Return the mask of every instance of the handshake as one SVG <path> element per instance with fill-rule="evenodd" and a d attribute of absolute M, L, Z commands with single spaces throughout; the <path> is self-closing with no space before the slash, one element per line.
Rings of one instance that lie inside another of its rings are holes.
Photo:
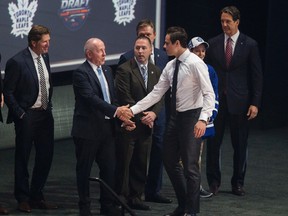
<path fill-rule="evenodd" d="M 122 128 L 123 126 L 126 130 L 131 131 L 135 129 L 136 127 L 135 122 L 134 122 L 130 120 L 134 115 L 129 107 L 129 103 L 128 105 L 119 107 L 117 108 L 116 113 L 117 118 L 119 118 L 123 122 L 121 126 Z"/>

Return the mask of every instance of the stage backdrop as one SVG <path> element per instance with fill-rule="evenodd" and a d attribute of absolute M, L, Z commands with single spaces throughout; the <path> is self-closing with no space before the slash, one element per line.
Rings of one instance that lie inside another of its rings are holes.
<path fill-rule="evenodd" d="M 149 18 L 155 22 L 157 29 L 156 47 L 162 46 L 163 42 L 159 40 L 164 38 L 161 31 L 164 27 L 162 16 L 164 11 L 165 0 L 65 0 L 0 0 L 0 39 L 0 51 L 2 55 L 1 69 L 4 70 L 5 64 L 8 59 L 27 46 L 27 35 L 33 24 L 41 24 L 47 26 L 51 32 L 51 43 L 49 51 L 50 55 L 52 70 L 54 72 L 65 71 L 75 69 L 84 59 L 83 46 L 86 40 L 91 37 L 99 37 L 105 42 L 107 55 L 107 64 L 114 64 L 118 62 L 120 54 L 132 48 L 136 35 L 135 28 L 138 22 L 144 18 Z"/>

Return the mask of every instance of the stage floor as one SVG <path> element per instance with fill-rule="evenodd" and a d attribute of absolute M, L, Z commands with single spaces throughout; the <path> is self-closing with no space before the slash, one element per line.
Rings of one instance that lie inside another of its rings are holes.
<path fill-rule="evenodd" d="M 273 215 L 284 216 L 288 216 L 288 128 L 266 130 L 256 129 L 251 130 L 249 141 L 249 157 L 245 183 L 246 196 L 240 197 L 231 194 L 230 180 L 232 173 L 232 150 L 229 131 L 226 132 L 222 149 L 222 183 L 219 194 L 209 199 L 201 199 L 200 216 L 234 216 L 238 215 L 245 216 L 269 216 Z M 79 215 L 77 203 L 78 199 L 76 187 L 74 145 L 72 139 L 55 141 L 55 151 L 53 163 L 49 178 L 45 188 L 45 194 L 47 201 L 59 204 L 59 209 L 47 211 L 41 210 L 34 210 L 29 214 L 22 213 L 16 210 L 17 204 L 13 196 L 13 191 L 14 149 L 8 149 L 0 150 L 0 204 L 10 210 L 10 215 L 26 215 L 35 216 L 44 215 L 48 216 L 57 215 L 57 216 L 66 215 L 74 216 Z M 174 200 L 172 204 L 164 204 L 148 203 L 152 206 L 152 211 L 136 211 L 138 216 L 160 216 L 166 213 L 174 210 L 177 205 L 175 196 L 169 180 L 165 172 L 164 175 L 162 194 Z M 93 215 L 99 215 L 99 210 L 98 195 L 99 187 L 98 183 L 94 182 L 91 185 L 92 211 Z M 202 167 L 202 185 L 207 189 L 207 183 L 205 175 L 205 166 Z M 95 163 L 91 176 L 98 176 L 98 171 Z M 32 152 L 31 159 L 31 165 L 34 158 Z M 205 165 L 205 157 L 202 158 L 203 164 Z"/>

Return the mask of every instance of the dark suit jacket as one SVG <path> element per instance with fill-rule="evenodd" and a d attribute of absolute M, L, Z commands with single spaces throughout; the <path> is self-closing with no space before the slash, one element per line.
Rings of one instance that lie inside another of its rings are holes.
<path fill-rule="evenodd" d="M 157 48 L 154 48 L 154 51 L 155 65 L 161 69 L 161 71 L 163 70 L 166 65 L 168 61 L 168 57 L 166 53 L 164 51 Z M 134 51 L 133 49 L 121 55 L 118 64 L 118 66 L 131 59 L 134 58 Z"/>
<path fill-rule="evenodd" d="M 128 61 L 122 64 L 117 68 L 115 80 L 116 86 L 117 98 L 120 105 L 125 105 L 129 104 L 131 106 L 135 105 L 139 101 L 145 97 L 149 92 L 151 92 L 154 86 L 158 81 L 161 74 L 160 69 L 153 64 L 148 62 L 148 76 L 147 89 L 146 89 L 144 81 L 140 71 L 138 67 L 137 63 L 134 58 L 133 58 Z M 163 105 L 163 100 L 162 100 L 147 110 L 152 111 L 157 115 L 160 111 Z M 135 115 L 134 121 L 136 121 L 136 129 L 144 126 L 140 121 L 142 114 Z M 152 130 L 146 130 L 150 132 Z"/>
<path fill-rule="evenodd" d="M 0 72 L 0 105 L 2 101 L 2 95 L 1 97 L 2 93 L 2 82 L 1 69 Z M 1 106 L 0 108 L 0 121 L 3 122 L 2 114 L 1 110 Z M 0 63 L 1 61 L 1 53 L 0 55 Z"/>
<path fill-rule="evenodd" d="M 111 100 L 111 104 L 105 102 L 103 96 L 101 88 L 100 82 L 98 78 L 93 69 L 86 60 L 78 69 L 73 72 L 73 85 L 75 97 L 75 106 L 73 119 L 73 123 L 71 135 L 80 138 L 92 140 L 96 140 L 102 132 L 102 126 L 105 120 L 105 115 L 113 119 L 113 116 L 116 111 L 117 107 L 113 105 L 116 101 L 115 102 L 115 97 L 113 75 L 110 67 L 102 65 L 102 69 L 108 83 Z"/>
<path fill-rule="evenodd" d="M 226 68 L 225 54 L 224 51 L 224 34 L 221 34 L 209 40 L 209 48 L 207 49 L 206 62 L 212 65 L 216 71 L 219 79 L 219 97 L 220 101 L 225 91 L 227 98 L 228 111 L 233 114 L 239 114 L 247 111 L 249 106 L 252 105 L 260 107 L 262 91 L 263 79 L 261 63 L 257 42 L 251 38 L 241 33 L 237 41 L 234 52 L 229 68 Z"/>
<path fill-rule="evenodd" d="M 1 73 L 0 76 L 0 105 L 2 101 L 2 95 L 1 97 L 2 93 L 2 82 Z M 3 122 L 2 112 L 1 111 L 1 106 L 0 108 L 0 121 Z"/>
<path fill-rule="evenodd" d="M 9 109 L 7 120 L 7 123 L 10 123 L 14 120 L 20 118 L 23 113 L 28 109 L 33 106 L 38 96 L 39 90 L 39 82 L 36 69 L 30 52 L 28 48 L 26 48 L 7 61 L 5 71 L 4 83 L 4 87 L 3 94 L 4 92 L 5 102 Z M 48 72 L 49 76 L 50 87 L 49 92 L 49 100 L 48 109 L 52 108 L 51 100 L 53 88 L 51 80 L 51 73 L 48 54 L 41 55 L 45 62 Z"/>

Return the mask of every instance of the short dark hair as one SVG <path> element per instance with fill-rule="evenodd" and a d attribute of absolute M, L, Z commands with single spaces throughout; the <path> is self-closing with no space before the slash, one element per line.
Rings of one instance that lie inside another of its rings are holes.
<path fill-rule="evenodd" d="M 28 42 L 29 46 L 32 46 L 32 41 L 36 41 L 37 42 L 41 40 L 42 39 L 42 35 L 50 34 L 50 32 L 48 28 L 44 26 L 40 25 L 33 25 L 31 29 L 28 34 Z"/>
<path fill-rule="evenodd" d="M 139 30 L 144 27 L 150 26 L 153 30 L 154 33 L 155 31 L 155 26 L 154 24 L 151 20 L 147 19 L 143 19 L 140 21 L 139 22 L 136 27 L 136 34 L 138 35 Z"/>
<path fill-rule="evenodd" d="M 140 39 L 143 39 L 148 41 L 150 46 L 151 47 L 152 47 L 152 43 L 149 37 L 143 35 L 139 35 L 138 37 L 137 35 L 137 39 L 136 37 L 135 42 Z"/>
<path fill-rule="evenodd" d="M 187 48 L 188 36 L 184 28 L 176 26 L 172 26 L 174 27 L 169 27 L 166 33 L 166 34 L 170 35 L 170 39 L 173 45 L 177 40 L 179 40 L 180 43 L 183 48 Z"/>
<path fill-rule="evenodd" d="M 224 7 L 220 12 L 220 17 L 222 14 L 223 13 L 227 13 L 231 15 L 233 20 L 233 21 L 237 21 L 238 19 L 240 22 L 240 12 L 237 7 L 233 6 L 226 6 L 228 7 Z"/>

